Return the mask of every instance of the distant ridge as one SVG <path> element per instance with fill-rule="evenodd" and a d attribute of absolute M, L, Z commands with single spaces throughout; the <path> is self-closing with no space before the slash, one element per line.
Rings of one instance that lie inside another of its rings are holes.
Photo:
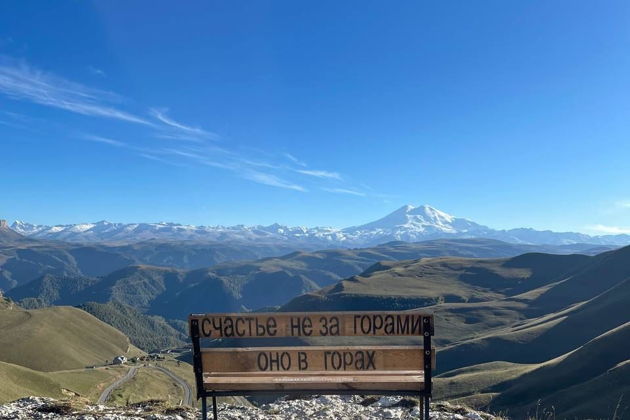
<path fill-rule="evenodd" d="M 25 239 L 24 236 L 11 229 L 8 225 L 6 220 L 0 219 L 0 243 L 5 242 L 12 242 L 21 240 Z"/>
<path fill-rule="evenodd" d="M 616 235 L 594 236 L 579 233 L 565 232 L 539 231 L 528 228 L 519 228 L 507 230 L 496 230 L 467 219 L 456 217 L 428 205 L 419 206 L 405 205 L 382 218 L 366 224 L 340 229 L 329 227 L 290 227 L 277 224 L 266 226 L 198 226 L 164 222 L 154 223 L 114 223 L 106 221 L 54 226 L 38 225 L 17 221 L 10 226 L 14 231 L 29 237 L 76 242 L 135 242 L 155 239 L 160 240 L 190 240 L 253 243 L 271 243 L 307 247 L 347 247 L 370 246 L 390 241 L 419 241 L 446 238 L 482 238 L 495 239 L 513 243 L 530 244 L 564 245 L 580 243 L 621 246 L 630 244 L 630 235 Z"/>

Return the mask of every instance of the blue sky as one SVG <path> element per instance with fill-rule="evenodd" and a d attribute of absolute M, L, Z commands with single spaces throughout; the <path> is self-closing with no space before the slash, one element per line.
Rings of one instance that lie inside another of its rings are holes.
<path fill-rule="evenodd" d="M 49 224 L 95 221 L 171 221 L 195 224 L 271 224 L 347 226 L 371 221 L 405 204 L 430 204 L 447 212 L 497 228 L 520 227 L 605 233 L 630 231 L 630 5 L 628 1 L 364 1 L 220 1 L 59 1 L 52 2 L 4 1 L 0 5 L 0 217 Z"/>

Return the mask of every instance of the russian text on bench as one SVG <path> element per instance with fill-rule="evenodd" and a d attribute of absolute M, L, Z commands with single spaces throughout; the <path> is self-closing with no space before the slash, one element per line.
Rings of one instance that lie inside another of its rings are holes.
<path fill-rule="evenodd" d="M 432 370 L 435 365 L 435 352 L 431 347 L 431 338 L 434 332 L 433 315 L 413 311 L 398 312 L 262 313 L 210 314 L 190 315 L 189 320 L 198 398 L 202 399 L 202 418 L 206 419 L 206 397 L 213 397 L 213 416 L 217 419 L 216 396 L 250 395 L 276 393 L 307 394 L 394 394 L 419 396 L 425 405 L 421 412 L 427 419 L 432 387 Z M 217 339 L 310 337 L 354 337 L 371 336 L 386 343 L 389 336 L 423 336 L 422 345 L 347 346 L 343 344 L 323 346 L 271 347 L 201 348 L 201 340 L 205 338 Z"/>

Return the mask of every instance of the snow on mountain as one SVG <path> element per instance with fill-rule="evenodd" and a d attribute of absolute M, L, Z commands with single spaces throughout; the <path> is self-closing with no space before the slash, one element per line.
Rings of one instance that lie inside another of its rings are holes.
<path fill-rule="evenodd" d="M 406 205 L 380 219 L 366 224 L 340 229 L 329 227 L 291 227 L 278 224 L 249 226 L 242 225 L 230 226 L 198 226 L 164 222 L 123 224 L 105 221 L 67 225 L 46 226 L 17 221 L 10 227 L 20 234 L 36 238 L 77 242 L 134 242 L 153 239 L 166 240 L 183 240 L 279 243 L 294 245 L 298 247 L 352 247 L 369 246 L 390 241 L 417 241 L 444 238 L 490 238 L 514 243 L 533 244 L 565 245 L 579 243 L 588 243 L 600 245 L 630 245 L 630 235 L 589 236 L 582 233 L 542 231 L 525 228 L 506 230 L 496 230 L 463 218 L 456 217 L 427 205 L 418 206 Z"/>
<path fill-rule="evenodd" d="M 455 217 L 425 204 L 418 207 L 407 205 L 380 219 L 360 226 L 347 228 L 342 231 L 353 237 L 374 238 L 383 238 L 391 240 L 415 241 L 447 236 L 470 237 L 475 237 L 487 235 L 491 231 L 488 227 L 480 225 L 467 219 Z"/>

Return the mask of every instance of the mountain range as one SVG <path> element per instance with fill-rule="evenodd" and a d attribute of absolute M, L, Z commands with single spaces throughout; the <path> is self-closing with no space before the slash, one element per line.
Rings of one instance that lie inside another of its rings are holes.
<path fill-rule="evenodd" d="M 571 232 L 540 231 L 528 228 L 518 228 L 506 230 L 497 230 L 466 219 L 453 216 L 427 205 L 418 206 L 406 205 L 380 219 L 366 224 L 341 229 L 330 227 L 290 227 L 277 224 L 266 226 L 198 226 L 164 222 L 154 223 L 115 223 L 104 221 L 93 223 L 48 226 L 16 221 L 10 227 L 22 235 L 35 238 L 76 242 L 136 242 L 154 239 L 161 240 L 190 240 L 264 244 L 268 243 L 281 244 L 312 250 L 321 248 L 371 246 L 391 241 L 407 241 L 411 242 L 442 238 L 482 238 L 495 239 L 513 243 L 558 245 L 582 243 L 619 246 L 630 244 L 630 234 L 594 236 Z"/>
<path fill-rule="evenodd" d="M 30 307 L 53 305 L 77 305 L 90 301 L 105 303 L 114 301 L 135 307 L 146 313 L 172 318 L 184 319 L 190 313 L 201 307 L 211 307 L 216 311 L 231 312 L 280 305 L 301 294 L 319 289 L 360 273 L 381 261 L 396 261 L 448 255 L 473 258 L 514 256 L 528 252 L 558 251 L 558 247 L 510 244 L 494 240 L 478 239 L 453 239 L 428 241 L 413 243 L 393 242 L 369 248 L 323 250 L 314 252 L 298 251 L 280 256 L 252 260 L 224 262 L 207 267 L 187 270 L 171 265 L 147 265 L 146 248 L 149 244 L 141 243 L 144 252 L 131 254 L 128 247 L 108 249 L 83 246 L 80 254 L 72 247 L 62 252 L 58 249 L 53 249 L 63 257 L 54 270 L 49 266 L 52 255 L 43 252 L 37 255 L 43 265 L 38 266 L 40 274 L 30 281 L 26 279 L 7 291 L 7 296 Z M 0 264 L 0 272 L 13 269 L 13 280 L 18 280 L 22 264 L 33 264 L 33 254 L 19 259 L 10 259 L 11 264 Z M 98 272 L 88 262 L 99 260 L 104 270 Z M 185 255 L 191 252 L 180 243 L 180 253 Z M 574 252 L 578 249 L 566 249 Z"/>

